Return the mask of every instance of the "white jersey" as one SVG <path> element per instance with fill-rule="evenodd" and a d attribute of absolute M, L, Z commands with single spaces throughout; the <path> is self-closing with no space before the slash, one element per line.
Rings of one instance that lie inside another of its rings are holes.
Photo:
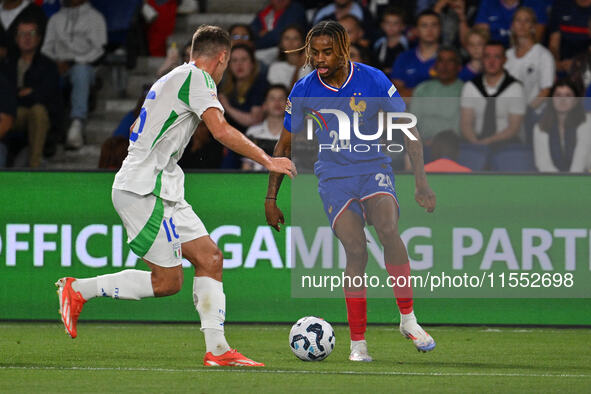
<path fill-rule="evenodd" d="M 154 194 L 165 200 L 181 202 L 184 198 L 184 175 L 177 163 L 201 119 L 202 112 L 211 107 L 219 108 L 223 113 L 223 108 L 217 97 L 216 84 L 208 73 L 198 68 L 192 62 L 178 67 L 158 80 L 151 88 L 145 100 L 139 116 L 133 127 L 127 156 L 115 177 L 113 188 L 132 192 L 141 195 Z"/>
<path fill-rule="evenodd" d="M 504 66 L 507 71 L 514 77 L 522 82 L 525 95 L 528 103 L 534 100 L 542 89 L 550 88 L 554 82 L 555 70 L 555 62 L 552 53 L 541 45 L 536 43 L 524 56 L 518 58 L 515 53 L 515 47 L 506 51 L 507 60 Z"/>

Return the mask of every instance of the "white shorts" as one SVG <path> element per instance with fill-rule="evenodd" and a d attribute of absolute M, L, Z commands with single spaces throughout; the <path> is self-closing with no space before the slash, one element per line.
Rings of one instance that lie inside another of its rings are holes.
<path fill-rule="evenodd" d="M 113 204 L 122 221 L 128 236 L 128 244 L 135 254 L 154 264 L 164 267 L 173 267 L 182 264 L 182 255 L 181 244 L 208 235 L 208 233 L 200 219 L 185 200 L 178 202 L 164 200 L 152 194 L 144 196 L 123 190 L 113 189 L 112 194 Z"/>

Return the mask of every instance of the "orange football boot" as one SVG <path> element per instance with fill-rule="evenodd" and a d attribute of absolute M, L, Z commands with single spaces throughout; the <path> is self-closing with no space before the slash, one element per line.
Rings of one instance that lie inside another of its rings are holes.
<path fill-rule="evenodd" d="M 65 326 L 66 333 L 73 339 L 77 337 L 77 322 L 82 309 L 86 301 L 79 292 L 74 291 L 71 285 L 77 279 L 69 277 L 58 279 L 58 281 L 54 284 L 58 287 L 57 293 L 59 298 L 59 311 L 61 319 Z"/>
<path fill-rule="evenodd" d="M 262 367 L 265 365 L 262 363 L 256 362 L 244 356 L 235 349 L 232 349 L 219 356 L 215 356 L 210 352 L 206 353 L 204 359 L 204 366 L 227 366 L 250 367 Z"/>

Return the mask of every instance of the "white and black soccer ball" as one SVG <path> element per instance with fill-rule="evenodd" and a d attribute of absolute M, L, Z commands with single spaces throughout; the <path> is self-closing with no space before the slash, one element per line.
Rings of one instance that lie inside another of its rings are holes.
<path fill-rule="evenodd" d="M 335 335 L 332 326 L 326 321 L 320 318 L 308 316 L 300 319 L 293 325 L 290 331 L 289 340 L 290 347 L 294 354 L 300 359 L 304 361 L 320 361 L 328 357 L 334 348 L 335 344 Z"/>

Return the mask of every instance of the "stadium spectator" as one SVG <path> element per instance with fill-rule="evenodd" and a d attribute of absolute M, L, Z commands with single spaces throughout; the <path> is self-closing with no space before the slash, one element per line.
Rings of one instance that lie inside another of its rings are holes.
<path fill-rule="evenodd" d="M 511 30 L 511 37 L 512 47 L 506 52 L 507 60 L 504 67 L 511 75 L 521 81 L 528 106 L 524 122 L 526 142 L 531 143 L 531 134 L 533 126 L 539 117 L 539 109 L 548 95 L 555 78 L 555 68 L 554 59 L 550 51 L 536 42 L 535 26 L 536 22 L 536 16 L 533 10 L 527 7 L 521 7 L 515 12 Z"/>
<path fill-rule="evenodd" d="M 416 116 L 419 122 L 417 125 L 426 146 L 430 145 L 432 138 L 443 129 L 459 130 L 460 110 L 460 99 L 463 82 L 457 78 L 461 67 L 461 59 L 457 50 L 452 47 L 442 47 L 438 52 L 435 66 L 436 78 L 421 83 L 415 88 L 410 105 L 410 112 Z"/>
<path fill-rule="evenodd" d="M 375 42 L 373 48 L 374 57 L 377 62 L 377 67 L 381 69 L 386 75 L 390 74 L 392 66 L 398 55 L 408 49 L 409 45 L 407 39 L 403 33 L 405 29 L 404 13 L 403 9 L 388 7 L 381 15 L 380 27 L 384 35 Z"/>
<path fill-rule="evenodd" d="M 350 46 L 350 57 L 353 62 L 361 63 L 373 66 L 373 62 L 371 57 L 371 53 L 368 48 L 352 43 Z"/>
<path fill-rule="evenodd" d="M 262 123 L 248 127 L 245 135 L 252 140 L 262 149 L 268 154 L 272 155 L 274 148 L 283 128 L 284 113 L 288 92 L 284 85 L 280 84 L 270 86 L 266 94 L 263 106 L 263 110 L 265 114 L 265 118 Z M 242 170 L 265 171 L 265 168 L 259 164 L 247 158 L 242 158 Z"/>
<path fill-rule="evenodd" d="M 470 168 L 460 165 L 457 161 L 459 154 L 459 138 L 457 134 L 454 130 L 445 130 L 435 135 L 432 141 L 431 152 L 432 161 L 425 165 L 425 172 L 454 173 L 460 173 L 471 172 Z"/>
<path fill-rule="evenodd" d="M 548 47 L 554 56 L 556 61 L 556 67 L 559 72 L 565 73 L 569 71 L 572 65 L 573 58 L 578 54 L 586 50 L 589 45 L 589 20 L 591 17 L 591 0 L 565 0 L 563 1 L 557 1 L 553 4 L 550 16 L 548 29 L 549 35 Z"/>
<path fill-rule="evenodd" d="M 439 0 L 434 3 L 433 10 L 439 14 L 441 23 L 441 44 L 448 46 L 457 46 L 462 45 L 469 28 L 467 17 L 466 0 Z"/>
<path fill-rule="evenodd" d="M 219 94 L 219 100 L 224 108 L 226 117 L 229 123 L 244 133 L 247 127 L 260 123 L 263 119 L 262 105 L 268 85 L 265 75 L 258 70 L 253 51 L 248 45 L 236 45 L 231 50 L 229 65 L 229 72 L 220 87 Z M 240 160 L 233 152 L 226 150 L 221 168 L 240 168 Z"/>
<path fill-rule="evenodd" d="M 572 81 L 563 80 L 556 83 L 551 90 L 551 105 L 547 106 L 539 123 L 535 126 L 533 143 L 535 163 L 538 170 L 544 172 L 582 172 L 591 170 L 591 114 L 586 114 L 579 98 L 580 94 L 577 87 Z"/>
<path fill-rule="evenodd" d="M 286 0 L 270 0 L 268 5 L 260 11 L 257 14 L 250 26 L 254 34 L 256 49 L 264 49 L 277 46 L 279 44 L 281 32 L 289 25 L 296 24 L 305 27 L 307 24 L 304 8 L 296 1 Z"/>
<path fill-rule="evenodd" d="M 484 47 L 483 64 L 483 74 L 466 83 L 463 88 L 461 98 L 461 128 L 462 134 L 467 141 L 474 144 L 491 146 L 497 148 L 512 142 L 519 142 L 519 135 L 525 110 L 525 97 L 521 83 L 514 78 L 504 70 L 503 66 L 506 60 L 504 45 L 497 41 L 491 41 Z"/>
<path fill-rule="evenodd" d="M 589 38 L 590 38 L 588 47 L 574 57 L 572 63 L 570 70 L 568 74 L 568 78 L 577 84 L 580 91 L 586 91 L 591 85 L 591 17 L 589 20 Z"/>
<path fill-rule="evenodd" d="M 180 50 L 174 42 L 170 46 L 167 51 L 167 56 L 165 60 L 159 68 L 156 75 L 158 78 L 166 74 L 171 71 L 176 67 L 182 64 L 189 62 L 190 58 L 191 45 L 191 41 L 188 41 Z"/>
<path fill-rule="evenodd" d="M 243 24 L 233 24 L 228 30 L 230 35 L 232 46 L 243 44 L 250 46 L 254 49 L 255 45 L 252 31 L 249 25 Z"/>
<path fill-rule="evenodd" d="M 489 36 L 486 30 L 480 29 L 471 29 L 466 36 L 466 43 L 465 48 L 469 56 L 469 59 L 462 69 L 459 75 L 460 79 L 465 82 L 469 81 L 473 79 L 482 72 L 482 58 L 484 46 L 489 41 Z"/>
<path fill-rule="evenodd" d="M 1 72 L 0 74 L 0 97 L 3 97 L 0 101 L 0 168 L 6 167 L 8 155 L 7 140 L 6 136 L 8 132 L 12 127 L 16 116 L 17 108 L 16 92 L 13 85 L 8 81 L 5 78 Z"/>
<path fill-rule="evenodd" d="M 304 32 L 302 28 L 296 25 L 293 25 L 286 28 L 282 33 L 279 48 L 279 53 L 278 60 L 272 63 L 269 68 L 267 75 L 267 81 L 272 85 L 277 84 L 281 84 L 290 90 L 297 81 L 312 71 L 312 69 L 309 65 L 305 65 L 306 56 L 304 50 L 296 51 L 303 47 L 305 39 Z"/>
<path fill-rule="evenodd" d="M 98 166 L 101 169 L 116 170 L 120 169 L 123 162 L 126 158 L 129 144 L 129 137 L 117 136 L 112 136 L 103 142 L 101 149 Z"/>
<path fill-rule="evenodd" d="M 412 91 L 417 85 L 433 76 L 433 68 L 439 47 L 440 29 L 440 23 L 438 14 L 430 10 L 421 13 L 417 18 L 417 26 L 418 44 L 416 48 L 410 49 L 402 53 L 397 57 L 390 76 L 402 97 L 409 97 L 412 95 Z"/>
<path fill-rule="evenodd" d="M 345 29 L 347 32 L 351 43 L 364 47 L 369 47 L 369 42 L 365 36 L 365 32 L 361 24 L 360 20 L 356 17 L 352 15 L 348 14 L 340 18 L 338 21 Z"/>
<path fill-rule="evenodd" d="M 107 51 L 111 51 L 125 46 L 132 26 L 134 17 L 144 4 L 144 0 L 127 0 L 124 2 L 115 2 L 111 0 L 90 0 L 92 6 L 103 15 L 107 23 L 108 45 Z"/>
<path fill-rule="evenodd" d="M 104 54 L 104 47 L 107 42 L 107 32 L 105 20 L 102 15 L 85 0 L 68 0 L 60 11 L 51 17 L 48 24 L 46 37 L 41 52 L 56 62 L 60 73 L 72 85 L 70 118 L 71 123 L 67 133 L 66 148 L 78 149 L 82 147 L 84 143 L 83 131 L 88 111 L 88 103 L 91 86 L 93 85 L 95 76 L 95 65 Z"/>
<path fill-rule="evenodd" d="M 59 89 L 59 75 L 56 64 L 50 59 L 39 52 L 41 38 L 39 28 L 34 19 L 21 19 L 17 26 L 16 41 L 19 55 L 9 57 L 2 70 L 17 91 L 17 115 L 10 133 L 14 135 L 13 141 L 21 140 L 9 147 L 11 155 L 15 155 L 28 144 L 29 166 L 34 168 L 40 166 L 47 136 L 53 126 L 54 131 L 58 126 L 62 111 Z"/>
<path fill-rule="evenodd" d="M 156 12 L 156 16 L 149 22 L 149 26 L 147 32 L 147 38 L 150 56 L 165 57 L 167 48 L 166 43 L 167 39 L 174 31 L 176 22 L 177 2 L 176 0 L 145 0 L 148 5 Z"/>
<path fill-rule="evenodd" d="M 347 15 L 351 15 L 357 18 L 361 23 L 362 28 L 370 39 L 375 39 L 374 34 L 373 18 L 368 10 L 357 2 L 353 0 L 334 0 L 329 4 L 319 9 L 312 20 L 314 25 L 322 21 L 331 20 L 339 21 L 342 18 Z"/>
<path fill-rule="evenodd" d="M 257 68 L 252 49 L 244 45 L 237 45 L 232 48 L 229 64 L 229 73 L 223 82 L 220 88 L 220 100 L 226 112 L 226 116 L 229 120 L 229 123 L 234 125 L 240 130 L 244 132 L 248 127 L 261 122 L 263 114 L 261 106 L 264 100 L 264 96 L 268 86 L 265 76 L 261 74 Z"/>
<path fill-rule="evenodd" d="M 16 38 L 16 31 L 18 24 L 21 19 L 34 20 L 39 28 L 42 37 L 44 36 L 47 22 L 47 18 L 41 8 L 28 0 L 3 0 L 0 5 L 0 30 L 4 30 L 5 37 L 7 45 L 6 47 L 8 53 L 16 54 L 17 50 L 15 38 Z"/>
<path fill-rule="evenodd" d="M 548 16 L 546 12 L 546 5 L 543 1 L 537 0 L 481 0 L 481 1 L 475 21 L 474 27 L 483 28 L 487 30 L 490 34 L 491 39 L 501 42 L 505 47 L 509 47 L 510 35 L 510 29 L 515 11 L 521 6 L 529 7 L 533 9 L 537 18 L 537 23 L 535 27 L 537 40 L 540 41 L 543 37 L 548 20 Z"/>

